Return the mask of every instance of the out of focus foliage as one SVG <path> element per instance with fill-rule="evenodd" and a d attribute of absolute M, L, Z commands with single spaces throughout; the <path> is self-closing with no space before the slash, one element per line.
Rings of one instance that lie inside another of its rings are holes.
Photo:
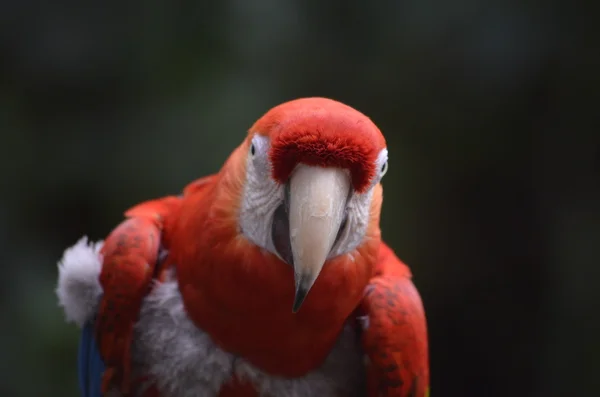
<path fill-rule="evenodd" d="M 431 337 L 432 390 L 434 396 L 589 396 L 599 394 L 599 266 L 593 252 L 600 240 L 600 135 L 592 119 L 598 112 L 599 48 L 592 22 L 592 3 L 441 0 L 380 2 L 240 0 L 213 2 L 54 2 L 6 0 L 0 3 L 0 251 L 4 274 L 0 282 L 0 396 L 76 396 L 76 327 L 65 324 L 54 295 L 57 258 L 84 233 L 99 240 L 120 220 L 124 210 L 140 200 L 175 192 L 194 178 L 216 171 L 256 118 L 279 102 L 302 96 L 326 96 L 341 100 L 369 115 L 387 135 L 390 153 L 390 170 L 385 179 L 384 236 L 412 268 L 427 310 Z"/>

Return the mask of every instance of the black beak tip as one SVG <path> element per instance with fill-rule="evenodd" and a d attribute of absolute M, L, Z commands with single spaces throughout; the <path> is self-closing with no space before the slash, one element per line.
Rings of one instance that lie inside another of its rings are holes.
<path fill-rule="evenodd" d="M 295 297 L 292 310 L 293 313 L 297 313 L 300 309 L 308 293 L 309 289 L 305 288 L 299 285 L 296 289 Z"/>

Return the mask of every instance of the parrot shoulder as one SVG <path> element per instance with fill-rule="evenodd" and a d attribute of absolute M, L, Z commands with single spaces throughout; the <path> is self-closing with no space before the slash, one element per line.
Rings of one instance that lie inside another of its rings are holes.
<path fill-rule="evenodd" d="M 98 308 L 103 291 L 99 276 L 103 266 L 103 254 L 104 240 L 93 242 L 89 241 L 87 236 L 84 236 L 72 246 L 66 249 L 58 264 L 58 284 L 56 289 L 59 305 L 63 308 L 68 322 L 73 322 L 82 328 L 86 322 L 92 320 Z M 181 204 L 181 197 L 173 196 L 169 196 L 158 199 L 145 201 L 130 208 L 124 214 L 126 218 L 147 219 L 156 224 L 157 228 L 162 231 L 162 245 L 167 241 L 166 232 L 171 223 L 176 220 L 177 211 Z M 190 183 L 184 190 L 183 195 L 200 190 L 213 176 L 209 176 Z"/>
<path fill-rule="evenodd" d="M 360 309 L 364 315 L 361 319 L 363 331 L 362 337 L 363 347 L 367 356 L 367 374 L 369 391 L 374 395 L 376 390 L 384 391 L 390 396 L 425 397 L 429 395 L 429 372 L 427 330 L 424 308 L 421 298 L 411 279 L 412 275 L 409 269 L 394 253 L 391 248 L 382 243 L 374 276 L 367 287 Z"/>

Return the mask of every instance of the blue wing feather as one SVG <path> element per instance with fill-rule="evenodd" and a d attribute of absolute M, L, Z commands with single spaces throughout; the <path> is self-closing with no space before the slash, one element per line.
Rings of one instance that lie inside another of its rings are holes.
<path fill-rule="evenodd" d="M 105 367 L 104 363 L 99 352 L 94 334 L 94 326 L 92 322 L 88 322 L 84 327 L 81 332 L 78 355 L 78 370 L 79 384 L 82 397 L 102 397 L 101 389 L 102 377 Z"/>

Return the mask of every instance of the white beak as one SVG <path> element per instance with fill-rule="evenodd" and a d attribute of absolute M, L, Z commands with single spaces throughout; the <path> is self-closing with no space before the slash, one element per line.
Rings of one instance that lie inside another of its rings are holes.
<path fill-rule="evenodd" d="M 290 241 L 293 256 L 296 290 L 293 312 L 297 312 L 321 271 L 334 243 L 345 214 L 345 209 L 351 182 L 349 171 L 339 168 L 328 168 L 299 164 L 290 178 L 289 212 Z"/>

